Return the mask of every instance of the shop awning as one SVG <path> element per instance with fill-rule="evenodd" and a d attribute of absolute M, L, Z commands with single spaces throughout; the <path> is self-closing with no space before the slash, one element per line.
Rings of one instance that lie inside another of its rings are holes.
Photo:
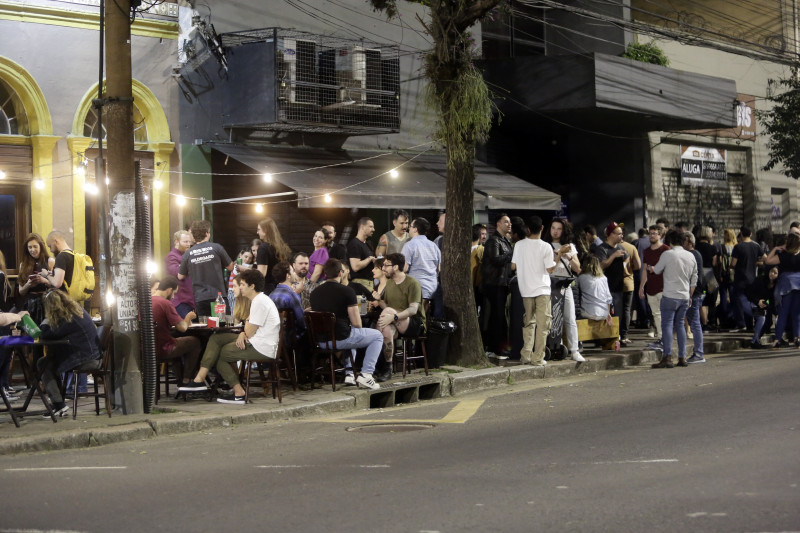
<path fill-rule="evenodd" d="M 335 197 L 333 203 L 336 207 L 445 209 L 446 162 L 443 154 L 391 153 L 360 151 L 331 151 L 309 148 L 250 146 L 219 143 L 210 143 L 211 147 L 262 173 L 272 173 L 274 180 L 298 192 L 298 207 L 330 207 L 323 197 L 329 193 Z M 476 160 L 475 164 L 476 174 L 474 200 L 474 209 L 513 209 L 558 210 L 561 206 L 560 196 Z M 398 167 L 399 177 L 393 179 L 387 172 Z"/>

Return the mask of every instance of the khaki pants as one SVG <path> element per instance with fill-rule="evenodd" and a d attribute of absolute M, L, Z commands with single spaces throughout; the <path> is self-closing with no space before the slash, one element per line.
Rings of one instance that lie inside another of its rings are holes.
<path fill-rule="evenodd" d="M 647 300 L 650 307 L 655 325 L 657 339 L 662 339 L 661 310 L 662 291 L 653 296 L 646 294 Z"/>
<path fill-rule="evenodd" d="M 525 363 L 541 364 L 544 359 L 546 339 L 549 333 L 551 325 L 551 295 L 542 295 L 535 297 L 523 297 L 524 314 L 523 319 L 523 347 L 521 353 L 521 361 Z"/>

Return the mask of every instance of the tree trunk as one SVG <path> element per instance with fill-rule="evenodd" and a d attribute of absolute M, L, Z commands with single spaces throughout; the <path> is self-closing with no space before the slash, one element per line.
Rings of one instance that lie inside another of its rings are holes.
<path fill-rule="evenodd" d="M 444 301 L 447 317 L 456 323 L 457 329 L 450 340 L 447 358 L 448 363 L 464 366 L 481 365 L 487 363 L 482 343 L 470 274 L 471 229 L 473 218 L 474 160 L 453 162 L 447 173 L 446 200 L 447 213 L 444 239 L 442 272 L 441 276 Z"/>

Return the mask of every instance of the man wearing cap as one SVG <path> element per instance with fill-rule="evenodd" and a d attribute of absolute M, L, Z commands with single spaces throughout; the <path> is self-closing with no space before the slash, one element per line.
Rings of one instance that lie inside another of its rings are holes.
<path fill-rule="evenodd" d="M 614 315 L 620 317 L 620 343 L 626 345 L 630 343 L 628 336 L 628 328 L 623 317 L 624 307 L 624 278 L 630 260 L 630 256 L 621 245 L 624 233 L 624 224 L 613 222 L 605 228 L 606 241 L 595 248 L 594 253 L 599 260 L 607 278 L 609 289 L 613 299 Z"/>

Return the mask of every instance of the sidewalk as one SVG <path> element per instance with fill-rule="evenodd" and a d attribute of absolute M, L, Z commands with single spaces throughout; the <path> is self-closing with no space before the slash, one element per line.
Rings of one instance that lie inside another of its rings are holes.
<path fill-rule="evenodd" d="M 262 396 L 258 387 L 253 388 L 253 402 L 244 406 L 225 405 L 198 397 L 185 401 L 162 396 L 153 413 L 134 415 L 113 414 L 110 419 L 102 408 L 100 416 L 95 416 L 92 398 L 83 399 L 79 406 L 77 419 L 73 421 L 71 416 L 59 419 L 55 424 L 38 416 L 21 419 L 21 428 L 16 428 L 7 413 L 0 416 L 0 455 L 97 446 L 113 443 L 248 424 L 260 423 L 304 417 L 388 407 L 439 398 L 452 397 L 529 380 L 560 377 L 649 364 L 660 360 L 660 353 L 646 348 L 651 339 L 641 330 L 632 330 L 632 345 L 617 352 L 602 351 L 596 348 L 585 348 L 583 354 L 588 361 L 580 364 L 570 360 L 548 362 L 546 367 L 519 365 L 498 366 L 477 370 L 450 366 L 425 376 L 423 371 L 417 371 L 403 379 L 398 375 L 376 392 L 342 386 L 332 393 L 330 386 L 304 391 L 285 390 L 282 404 L 268 396 Z M 705 356 L 728 353 L 749 345 L 749 334 L 711 333 L 704 338 Z M 691 354 L 692 340 L 688 340 L 687 351 Z"/>

